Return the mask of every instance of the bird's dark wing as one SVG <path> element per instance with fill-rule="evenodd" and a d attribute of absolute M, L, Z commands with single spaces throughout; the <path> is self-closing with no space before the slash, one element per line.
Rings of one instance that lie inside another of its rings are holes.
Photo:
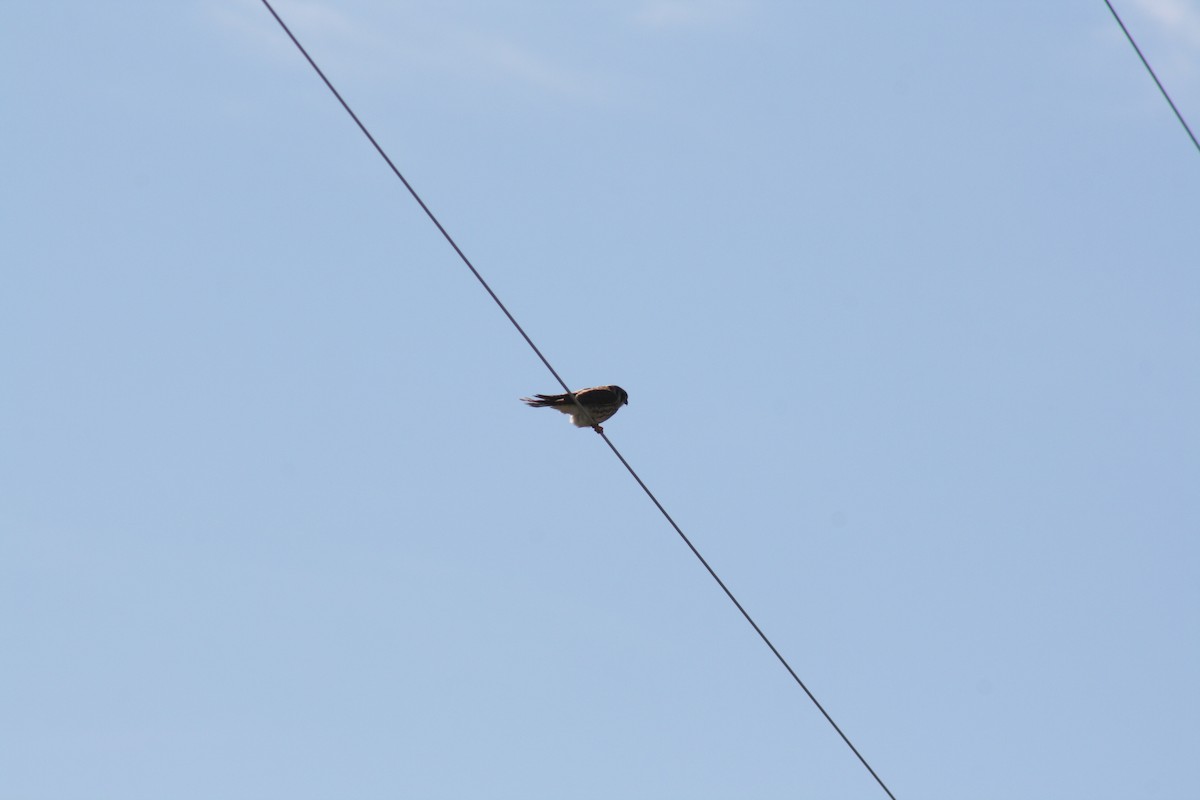
<path fill-rule="evenodd" d="M 619 405 L 620 399 L 618 395 L 608 387 L 596 387 L 581 390 L 575 394 L 581 405 L 590 406 L 598 406 Z"/>

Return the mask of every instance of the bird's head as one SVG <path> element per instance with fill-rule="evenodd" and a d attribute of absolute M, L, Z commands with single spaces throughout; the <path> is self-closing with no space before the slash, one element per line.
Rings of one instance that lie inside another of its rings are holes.
<path fill-rule="evenodd" d="M 610 385 L 608 388 L 618 397 L 620 405 L 628 405 L 628 393 L 620 387 L 615 385 Z"/>

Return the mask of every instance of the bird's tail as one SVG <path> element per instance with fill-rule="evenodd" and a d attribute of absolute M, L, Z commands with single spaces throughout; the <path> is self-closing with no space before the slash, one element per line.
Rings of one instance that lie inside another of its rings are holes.
<path fill-rule="evenodd" d="M 537 394 L 532 397 L 519 398 L 524 402 L 533 407 L 557 407 L 573 405 L 571 395 L 567 394 L 549 395 Z"/>

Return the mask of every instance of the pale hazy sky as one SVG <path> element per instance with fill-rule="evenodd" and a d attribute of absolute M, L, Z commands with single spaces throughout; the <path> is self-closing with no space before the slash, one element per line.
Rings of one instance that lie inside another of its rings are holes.
<path fill-rule="evenodd" d="M 1200 159 L 1102 3 L 475 2 L 278 0 L 276 6 L 559 371 L 574 386 L 620 383 L 631 400 L 605 429 L 899 798 L 1181 798 L 1195 795 L 1200 610 Z M 335 798 L 881 798 L 882 794 L 594 434 L 517 400 L 556 385 L 255 0 L 85 3 L 8 3 L 0 27 L 1 191 L 0 432 L 0 800 Z M 1200 2 L 1130 0 L 1116 5 L 1194 128 L 1200 123 Z"/>

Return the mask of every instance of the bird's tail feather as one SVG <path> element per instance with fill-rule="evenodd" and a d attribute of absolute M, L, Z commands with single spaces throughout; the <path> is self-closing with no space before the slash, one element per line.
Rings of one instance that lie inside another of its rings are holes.
<path fill-rule="evenodd" d="M 556 407 L 572 404 L 571 396 L 567 394 L 552 395 L 536 394 L 532 398 L 526 397 L 520 399 L 532 407 Z"/>

